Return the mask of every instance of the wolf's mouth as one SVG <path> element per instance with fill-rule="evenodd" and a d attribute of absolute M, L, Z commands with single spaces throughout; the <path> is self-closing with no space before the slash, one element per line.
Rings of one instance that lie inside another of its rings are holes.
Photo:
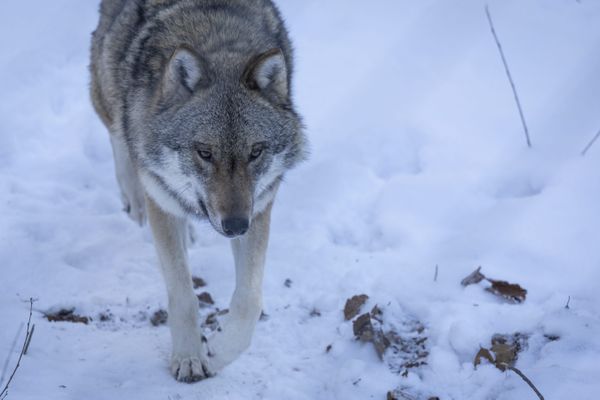
<path fill-rule="evenodd" d="M 198 207 L 193 215 L 200 220 L 208 221 L 215 231 L 220 234 L 227 237 L 227 235 L 223 232 L 215 221 L 215 216 L 209 210 L 205 202 L 200 198 L 198 201 Z"/>
<path fill-rule="evenodd" d="M 208 209 L 207 209 L 206 205 L 203 200 L 199 200 L 199 204 L 200 210 L 204 216 L 209 217 Z"/>

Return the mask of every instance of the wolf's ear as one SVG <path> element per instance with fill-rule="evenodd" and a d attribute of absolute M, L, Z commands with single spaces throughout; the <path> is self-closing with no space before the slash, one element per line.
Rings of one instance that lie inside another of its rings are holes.
<path fill-rule="evenodd" d="M 203 77 L 203 71 L 200 59 L 193 51 L 184 47 L 179 47 L 173 54 L 167 64 L 162 83 L 162 95 L 163 99 L 167 99 L 174 100 L 184 98 L 190 95 Z"/>
<path fill-rule="evenodd" d="M 280 101 L 286 101 L 289 95 L 287 69 L 285 59 L 281 49 L 275 48 L 259 55 L 252 60 L 248 65 L 244 74 L 243 79 L 247 87 L 253 90 L 259 90 L 267 95 L 276 95 Z"/>

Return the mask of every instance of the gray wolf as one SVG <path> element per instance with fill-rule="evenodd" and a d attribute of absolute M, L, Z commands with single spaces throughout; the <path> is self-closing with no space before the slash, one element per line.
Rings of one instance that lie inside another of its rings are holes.
<path fill-rule="evenodd" d="M 169 322 L 172 340 L 171 371 L 178 381 L 192 382 L 210 376 L 232 361 L 249 346 L 262 306 L 262 281 L 272 205 L 285 172 L 305 158 L 307 144 L 299 115 L 294 108 L 291 95 L 292 51 L 288 35 L 278 10 L 270 0 L 102 0 L 99 24 L 93 35 L 91 50 L 91 97 L 95 110 L 109 131 L 114 155 L 116 173 L 126 213 L 140 225 L 149 220 L 168 294 Z M 208 220 L 217 232 L 230 239 L 236 268 L 236 286 L 222 329 L 207 339 L 202 336 L 197 323 L 197 300 L 193 292 L 186 251 L 188 217 Z"/>

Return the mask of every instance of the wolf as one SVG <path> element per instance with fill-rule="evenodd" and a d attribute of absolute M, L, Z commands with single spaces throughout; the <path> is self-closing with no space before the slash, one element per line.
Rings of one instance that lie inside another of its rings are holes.
<path fill-rule="evenodd" d="M 91 99 L 96 112 L 108 130 L 113 151 L 116 175 L 126 212 L 138 224 L 149 221 L 167 290 L 169 321 L 172 343 L 171 372 L 178 381 L 193 382 L 211 376 L 238 357 L 250 344 L 254 329 L 262 309 L 262 284 L 272 205 L 285 173 L 306 158 L 308 144 L 301 119 L 292 102 L 292 47 L 281 14 L 271 0 L 102 0 L 99 23 L 91 37 Z M 220 330 L 207 339 L 200 332 L 197 321 L 198 302 L 193 290 L 186 252 L 187 224 L 191 218 L 208 221 L 216 231 L 230 240 L 235 263 L 236 283 L 229 308 Z"/>

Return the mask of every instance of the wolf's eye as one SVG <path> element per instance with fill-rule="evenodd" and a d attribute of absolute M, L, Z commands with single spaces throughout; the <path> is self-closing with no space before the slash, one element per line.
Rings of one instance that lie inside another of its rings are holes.
<path fill-rule="evenodd" d="M 212 153 L 210 151 L 206 150 L 198 150 L 198 154 L 200 157 L 201 158 L 206 161 L 211 161 L 212 157 Z"/>
<path fill-rule="evenodd" d="M 253 146 L 250 156 L 250 161 L 256 160 L 256 159 L 260 157 L 263 151 L 264 145 L 262 144 L 258 144 Z"/>
<path fill-rule="evenodd" d="M 253 160 L 257 159 L 262 153 L 262 148 L 257 148 L 259 149 L 253 149 L 250 155 L 250 159 Z"/>

